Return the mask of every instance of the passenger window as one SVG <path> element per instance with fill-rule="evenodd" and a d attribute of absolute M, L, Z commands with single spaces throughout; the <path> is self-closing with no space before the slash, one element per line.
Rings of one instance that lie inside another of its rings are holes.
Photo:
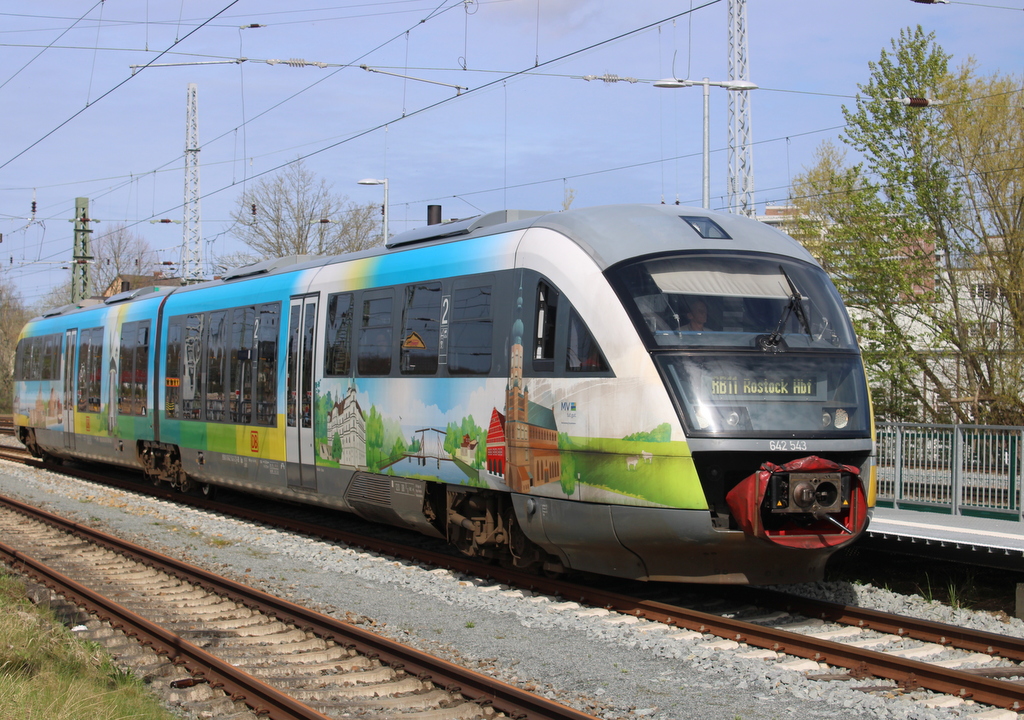
<path fill-rule="evenodd" d="M 254 332 L 258 342 L 256 380 L 256 425 L 277 427 L 276 385 L 277 373 L 277 349 L 279 326 L 280 303 L 269 303 L 261 306 Z"/>
<path fill-rule="evenodd" d="M 391 370 L 392 346 L 392 312 L 393 298 L 389 291 L 388 296 L 368 297 L 363 298 L 358 355 L 358 370 L 360 375 L 388 375 Z"/>
<path fill-rule="evenodd" d="M 589 330 L 583 322 L 576 309 L 571 306 L 567 347 L 566 364 L 566 370 L 570 372 L 601 372 L 609 369 L 601 351 Z"/>
<path fill-rule="evenodd" d="M 101 409 L 100 404 L 100 397 L 102 373 L 102 361 L 103 327 L 83 330 L 80 337 L 79 352 L 78 381 L 78 412 L 99 413 Z"/>
<path fill-rule="evenodd" d="M 349 293 L 336 293 L 328 296 L 327 313 L 327 324 L 325 341 L 324 364 L 324 376 L 347 376 L 351 369 L 351 339 L 353 320 L 353 296 Z"/>
<path fill-rule="evenodd" d="M 252 423 L 252 386 L 253 348 L 256 344 L 255 333 L 255 307 L 238 307 L 232 310 L 230 349 L 228 420 L 233 423 L 248 424 Z"/>
<path fill-rule="evenodd" d="M 297 423 L 297 395 L 298 391 L 295 385 L 299 369 L 298 365 L 299 353 L 301 305 L 293 305 L 290 311 L 287 353 L 287 408 L 286 413 L 288 427 L 295 427 Z"/>
<path fill-rule="evenodd" d="M 41 380 L 43 372 L 43 355 L 45 341 L 43 336 L 32 337 L 32 349 L 30 371 L 30 380 Z"/>
<path fill-rule="evenodd" d="M 137 329 L 137 323 L 131 322 L 123 324 L 121 328 L 118 367 L 119 372 L 118 393 L 118 413 L 128 415 L 133 414 L 133 398 L 135 343 L 135 336 Z"/>
<path fill-rule="evenodd" d="M 400 366 L 402 374 L 429 375 L 436 374 L 438 366 L 438 345 L 441 305 L 441 283 L 435 282 L 407 286 L 406 291 L 406 299 L 401 340 Z"/>
<path fill-rule="evenodd" d="M 134 408 L 134 415 L 145 416 L 147 412 L 148 376 L 150 321 L 138 321 L 135 339 L 136 343 L 135 350 L 135 362 L 133 378 Z"/>
<path fill-rule="evenodd" d="M 556 316 L 558 297 L 558 291 L 542 280 L 538 282 L 535 315 L 535 332 L 533 354 L 533 371 L 549 371 L 554 370 Z"/>
<path fill-rule="evenodd" d="M 27 379 L 25 375 L 25 357 L 27 349 L 30 344 L 30 338 L 22 338 L 17 344 L 15 360 L 14 379 L 19 381 L 23 381 Z"/>
<path fill-rule="evenodd" d="M 182 380 L 182 393 L 183 419 L 198 420 L 202 419 L 202 341 L 205 315 L 201 314 L 187 315 L 185 326 L 184 349 L 184 370 Z"/>
<path fill-rule="evenodd" d="M 492 334 L 493 322 L 491 312 L 492 286 L 460 287 L 456 284 L 452 294 L 451 309 L 450 337 L 448 349 L 448 372 L 453 375 L 485 375 L 490 372 L 492 357 Z"/>
<path fill-rule="evenodd" d="M 227 331 L 226 325 L 227 311 L 219 311 L 210 313 L 206 360 L 206 420 L 211 421 L 223 421 L 225 417 L 225 350 Z"/>
<path fill-rule="evenodd" d="M 165 413 L 168 418 L 178 418 L 180 413 L 181 359 L 181 348 L 184 323 L 184 316 L 171 317 L 169 322 L 166 349 L 165 394 Z"/>
<path fill-rule="evenodd" d="M 57 340 L 59 336 L 53 335 L 48 335 L 41 338 L 43 345 L 42 380 L 52 380 L 57 378 L 59 367 L 59 355 L 57 351 Z"/>

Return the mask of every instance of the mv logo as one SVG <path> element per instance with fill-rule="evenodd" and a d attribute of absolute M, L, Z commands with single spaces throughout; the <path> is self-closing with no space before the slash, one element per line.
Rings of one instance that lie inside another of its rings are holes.
<path fill-rule="evenodd" d="M 257 430 L 252 430 L 250 436 L 250 448 L 251 452 L 255 453 L 259 453 L 259 435 Z"/>

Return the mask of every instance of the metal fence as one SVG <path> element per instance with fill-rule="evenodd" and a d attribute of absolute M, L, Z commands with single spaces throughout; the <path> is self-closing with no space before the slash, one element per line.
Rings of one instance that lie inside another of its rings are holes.
<path fill-rule="evenodd" d="M 1022 520 L 1020 480 L 1024 427 L 899 423 L 878 423 L 877 428 L 877 503 L 882 506 L 921 510 L 958 515 L 974 515 Z"/>

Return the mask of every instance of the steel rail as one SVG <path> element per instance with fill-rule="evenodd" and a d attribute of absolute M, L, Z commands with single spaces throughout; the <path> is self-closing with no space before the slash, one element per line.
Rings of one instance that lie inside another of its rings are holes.
<path fill-rule="evenodd" d="M 153 494 L 251 520 L 261 522 L 411 560 L 435 565 L 595 606 L 726 638 L 847 669 L 856 677 L 874 676 L 894 680 L 908 687 L 919 687 L 1017 711 L 1024 710 L 1024 688 L 1013 684 L 864 649 L 666 604 L 480 563 L 471 559 L 434 552 L 290 519 L 154 488 Z M 853 607 L 806 601 L 812 617 L 830 613 L 840 623 L 845 616 L 856 625 L 882 630 L 888 624 L 896 634 L 902 627 L 904 635 L 924 640 L 931 632 L 935 642 L 1014 659 L 1023 646 L 1019 639 L 906 618 L 885 618 L 885 614 Z M 120 486 L 139 491 L 139 484 L 117 481 Z M 797 607 L 799 598 L 784 596 L 789 607 Z M 93 475 L 100 482 L 110 482 L 102 476 Z"/>
<path fill-rule="evenodd" d="M 755 588 L 744 588 L 741 594 L 746 598 L 782 609 L 840 624 L 845 624 L 923 641 L 991 655 L 997 655 L 1018 662 L 1024 662 L 1024 639 L 979 630 L 967 629 L 939 622 L 907 617 L 895 617 L 883 612 L 800 597 L 770 590 Z"/>
<path fill-rule="evenodd" d="M 272 720 L 331 720 L 324 715 L 166 630 L 5 543 L 0 543 L 0 556 L 7 558 L 9 564 L 119 629 L 142 644 L 150 647 L 158 654 L 167 656 L 172 663 L 184 665 L 190 673 L 225 691 L 234 700 L 241 700 L 258 714 L 268 714 Z"/>
<path fill-rule="evenodd" d="M 0 498 L 0 502 L 24 514 L 135 559 L 141 563 L 203 587 L 207 591 L 225 595 L 254 609 L 366 655 L 452 692 L 460 694 L 481 705 L 488 705 L 512 718 L 527 720 L 597 720 L 595 717 L 500 681 L 483 674 L 416 650 L 330 617 L 135 544 L 9 498 Z"/>

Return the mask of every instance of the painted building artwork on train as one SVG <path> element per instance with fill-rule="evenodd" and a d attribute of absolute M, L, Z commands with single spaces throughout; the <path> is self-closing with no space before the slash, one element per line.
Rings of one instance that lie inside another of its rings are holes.
<path fill-rule="evenodd" d="M 523 338 L 513 338 L 509 379 L 446 379 L 447 388 L 439 387 L 436 381 L 401 380 L 407 391 L 395 394 L 395 379 L 322 378 L 317 382 L 316 437 L 317 464 L 323 467 L 340 467 L 479 487 L 582 500 L 612 493 L 639 505 L 679 505 L 682 500 L 662 478 L 674 472 L 665 464 L 682 466 L 686 443 L 671 440 L 671 425 L 667 422 L 652 424 L 651 429 L 613 440 L 587 436 L 586 403 L 560 398 L 583 395 L 597 406 L 606 406 L 599 383 L 587 380 L 556 384 L 548 380 L 523 378 Z M 423 422 L 409 424 L 413 412 Z M 603 392 L 615 394 L 615 385 Z"/>

